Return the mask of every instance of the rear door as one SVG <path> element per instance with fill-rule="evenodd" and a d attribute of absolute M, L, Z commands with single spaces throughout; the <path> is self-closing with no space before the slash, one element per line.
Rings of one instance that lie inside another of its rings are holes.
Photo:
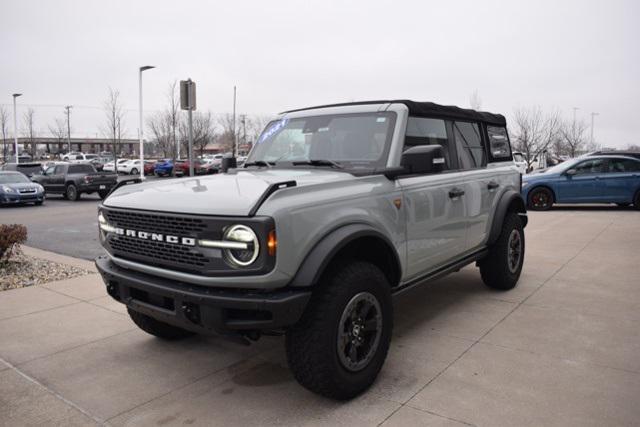
<path fill-rule="evenodd" d="M 407 220 L 406 235 L 407 245 L 407 274 L 409 278 L 414 278 L 430 271 L 446 263 L 465 251 L 466 229 L 466 210 L 464 192 L 464 176 L 452 170 L 454 158 L 452 157 L 453 149 L 450 145 L 448 127 L 445 120 L 411 117 L 408 120 L 404 149 L 419 145 L 439 144 L 443 146 L 445 153 L 445 171 L 438 173 L 400 177 L 398 181 L 403 190 L 403 204 L 406 208 Z"/>
<path fill-rule="evenodd" d="M 633 198 L 638 188 L 640 188 L 640 160 L 619 158 L 611 158 L 607 160 L 605 171 L 602 177 L 605 195 L 609 199 L 605 201 L 623 203 L 629 203 L 633 202 Z"/>

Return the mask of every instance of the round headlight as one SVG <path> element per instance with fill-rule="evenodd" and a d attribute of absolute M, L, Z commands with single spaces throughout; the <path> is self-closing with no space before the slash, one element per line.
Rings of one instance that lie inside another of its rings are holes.
<path fill-rule="evenodd" d="M 243 267 L 248 266 L 256 260 L 259 254 L 259 241 L 256 235 L 251 228 L 243 225 L 233 225 L 226 230 L 223 237 L 225 241 L 244 243 L 247 248 L 237 249 L 225 249 L 224 252 L 226 259 L 231 263 L 237 266 Z"/>

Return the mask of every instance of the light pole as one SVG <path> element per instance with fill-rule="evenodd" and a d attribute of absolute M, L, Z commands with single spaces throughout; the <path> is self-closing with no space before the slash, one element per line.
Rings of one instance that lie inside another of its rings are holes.
<path fill-rule="evenodd" d="M 233 101 L 233 116 L 232 123 L 233 129 L 232 133 L 233 137 L 233 154 L 232 152 L 233 157 L 237 157 L 237 150 L 236 129 L 236 87 L 234 84 Z"/>
<path fill-rule="evenodd" d="M 22 95 L 23 94 L 18 93 L 14 93 L 13 95 L 12 93 L 13 98 L 13 102 L 14 134 L 14 144 L 15 160 L 16 164 L 19 164 L 18 142 L 17 125 L 16 100 L 16 98 Z"/>
<path fill-rule="evenodd" d="M 70 105 L 66 105 L 68 106 L 65 106 L 67 118 L 67 132 L 68 130 L 67 137 L 67 155 L 71 152 L 70 137 L 70 109 L 73 107 Z"/>
<path fill-rule="evenodd" d="M 155 66 L 151 66 L 147 65 L 139 68 L 139 144 L 140 166 L 140 179 L 144 181 L 144 157 L 143 126 L 143 107 L 142 84 L 142 75 L 143 71 L 155 68 Z"/>
<path fill-rule="evenodd" d="M 592 146 L 594 143 L 594 117 L 598 115 L 599 115 L 599 113 L 593 112 L 591 114 L 591 136 L 590 138 Z"/>

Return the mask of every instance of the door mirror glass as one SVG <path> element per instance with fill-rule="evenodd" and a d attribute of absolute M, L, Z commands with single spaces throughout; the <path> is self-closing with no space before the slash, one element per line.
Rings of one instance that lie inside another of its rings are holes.
<path fill-rule="evenodd" d="M 401 159 L 401 166 L 405 169 L 407 174 L 425 174 L 441 172 L 444 168 L 445 164 L 445 159 L 443 147 L 440 145 L 435 144 L 433 145 L 424 145 L 411 147 L 404 152 Z"/>
<path fill-rule="evenodd" d="M 572 176 L 576 175 L 577 171 L 577 170 L 572 168 L 570 169 L 569 169 L 564 173 L 568 176 Z"/>

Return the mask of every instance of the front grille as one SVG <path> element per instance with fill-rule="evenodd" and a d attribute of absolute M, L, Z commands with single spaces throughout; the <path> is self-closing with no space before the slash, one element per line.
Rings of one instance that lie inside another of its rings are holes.
<path fill-rule="evenodd" d="M 108 222 L 118 227 L 150 232 L 178 235 L 190 235 L 199 233 L 205 230 L 207 226 L 203 220 L 198 218 L 183 217 L 126 211 L 120 211 L 106 210 L 105 215 Z"/>
<path fill-rule="evenodd" d="M 34 193 L 37 191 L 34 189 L 20 189 L 19 192 L 21 194 L 27 194 Z"/>
<path fill-rule="evenodd" d="M 213 267 L 214 260 L 205 257 L 197 247 L 169 243 L 162 241 L 149 240 L 123 235 L 111 235 L 108 240 L 108 245 L 113 254 L 122 258 L 163 268 L 167 268 L 199 274 Z M 131 230 L 183 237 L 200 237 L 209 227 L 206 221 L 201 218 L 166 214 L 104 209 L 103 213 L 110 224 L 116 227 Z"/>

